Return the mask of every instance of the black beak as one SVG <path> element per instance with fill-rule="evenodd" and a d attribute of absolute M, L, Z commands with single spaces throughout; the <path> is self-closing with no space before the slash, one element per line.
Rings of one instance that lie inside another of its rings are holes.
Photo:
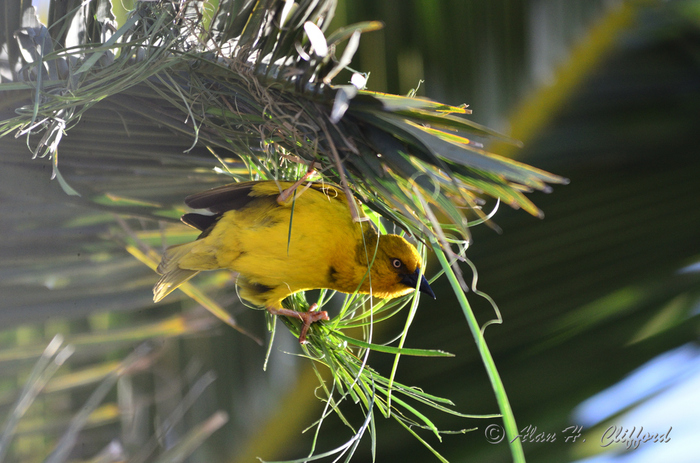
<path fill-rule="evenodd" d="M 403 276 L 401 282 L 407 286 L 415 288 L 418 281 L 419 273 L 418 267 L 413 274 L 408 274 Z M 422 278 L 418 290 L 430 296 L 434 299 L 437 299 L 433 291 L 424 275 L 420 277 Z"/>

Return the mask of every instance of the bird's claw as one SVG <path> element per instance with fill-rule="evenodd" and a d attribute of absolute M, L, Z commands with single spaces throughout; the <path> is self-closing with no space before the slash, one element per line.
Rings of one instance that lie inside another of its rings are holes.
<path fill-rule="evenodd" d="M 299 338 L 300 345 L 307 343 L 306 337 L 308 330 L 312 323 L 322 320 L 328 321 L 329 317 L 326 311 L 317 311 L 317 305 L 313 304 L 307 312 L 296 312 L 301 315 L 301 319 L 303 323 Z"/>
<path fill-rule="evenodd" d="M 286 205 L 290 197 L 299 186 L 303 183 L 310 177 L 316 173 L 315 170 L 310 168 L 305 175 L 291 186 L 283 191 L 281 193 L 277 198 L 277 203 L 280 205 Z"/>
<path fill-rule="evenodd" d="M 302 321 L 302 326 L 299 338 L 300 345 L 307 343 L 306 336 L 311 325 L 316 322 L 323 320 L 328 321 L 330 319 L 326 311 L 321 311 L 317 310 L 317 304 L 313 304 L 307 312 L 298 312 L 293 310 L 268 308 L 269 312 L 276 315 L 280 315 L 297 318 Z"/>

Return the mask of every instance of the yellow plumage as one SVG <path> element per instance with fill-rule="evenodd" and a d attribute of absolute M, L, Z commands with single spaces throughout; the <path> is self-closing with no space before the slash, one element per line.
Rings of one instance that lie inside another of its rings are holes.
<path fill-rule="evenodd" d="M 379 235 L 366 221 L 354 222 L 343 191 L 328 184 L 311 183 L 309 188 L 299 187 L 289 199 L 279 202 L 281 191 L 293 185 L 287 182 L 261 181 L 231 184 L 188 197 L 185 201 L 190 207 L 209 209 L 215 215 L 186 214 L 183 221 L 202 230 L 200 237 L 194 242 L 168 248 L 157 271 L 163 275 L 154 288 L 154 301 L 158 301 L 201 270 L 229 269 L 240 274 L 237 280 L 242 298 L 277 313 L 284 298 L 298 291 L 326 288 L 348 293 L 359 292 L 386 298 L 401 296 L 416 288 L 420 259 L 415 247 L 397 235 Z M 419 288 L 435 297 L 424 279 Z"/>

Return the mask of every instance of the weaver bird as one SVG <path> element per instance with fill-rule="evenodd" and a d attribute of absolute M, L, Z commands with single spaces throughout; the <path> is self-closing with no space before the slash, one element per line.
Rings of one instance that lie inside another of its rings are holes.
<path fill-rule="evenodd" d="M 419 281 L 421 262 L 416 248 L 402 237 L 393 234 L 379 235 L 368 222 L 353 220 L 348 201 L 342 190 L 329 184 L 311 183 L 302 189 L 289 182 L 259 181 L 226 185 L 187 197 L 184 202 L 193 209 L 208 209 L 213 215 L 190 213 L 184 215 L 181 221 L 203 231 L 195 242 L 168 247 L 157 270 L 162 276 L 154 288 L 154 302 L 158 301 L 202 270 L 229 269 L 238 273 L 239 296 L 256 305 L 263 306 L 272 314 L 300 318 L 303 322 L 299 340 L 304 343 L 310 325 L 317 320 L 329 320 L 327 312 L 314 310 L 315 305 L 306 313 L 281 308 L 283 298 L 300 291 L 325 288 L 346 293 L 360 292 L 382 298 L 392 298 L 408 294 L 416 288 L 436 298 L 425 277 Z"/>

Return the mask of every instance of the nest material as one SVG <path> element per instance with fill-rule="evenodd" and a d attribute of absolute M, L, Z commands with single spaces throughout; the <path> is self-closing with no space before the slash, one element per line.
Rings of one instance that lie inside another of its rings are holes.
<path fill-rule="evenodd" d="M 76 124 L 87 109 L 104 99 L 193 138 L 193 145 L 202 144 L 221 154 L 234 152 L 256 174 L 275 179 L 290 161 L 317 170 L 324 179 L 339 184 L 377 212 L 422 239 L 438 239 L 444 246 L 451 239 L 468 240 L 470 224 L 484 217 L 479 208 L 481 197 L 490 196 L 536 215 L 542 214 L 523 193 L 533 190 L 548 191 L 547 183 L 565 183 L 565 179 L 489 152 L 491 143 L 508 139 L 461 117 L 469 112 L 465 107 L 450 106 L 423 99 L 373 93 L 351 85 L 332 86 L 328 83 L 351 58 L 361 34 L 380 27 L 374 22 L 351 26 L 324 37 L 322 32 L 332 16 L 334 2 L 301 1 L 290 9 L 291 3 L 271 0 L 254 2 L 221 1 L 217 11 L 207 15 L 202 2 L 141 2 L 119 30 L 101 0 L 75 8 L 52 23 L 50 31 L 35 23 L 17 32 L 24 62 L 20 75 L 36 90 L 34 103 L 19 109 L 20 116 L 2 122 L 2 132 L 33 136 L 35 155 L 52 156 L 56 174 L 68 192 L 74 192 L 58 171 L 57 152 L 63 134 Z M 83 36 L 83 42 L 70 47 L 69 37 Z M 345 40 L 348 44 L 339 58 L 335 52 Z"/>

